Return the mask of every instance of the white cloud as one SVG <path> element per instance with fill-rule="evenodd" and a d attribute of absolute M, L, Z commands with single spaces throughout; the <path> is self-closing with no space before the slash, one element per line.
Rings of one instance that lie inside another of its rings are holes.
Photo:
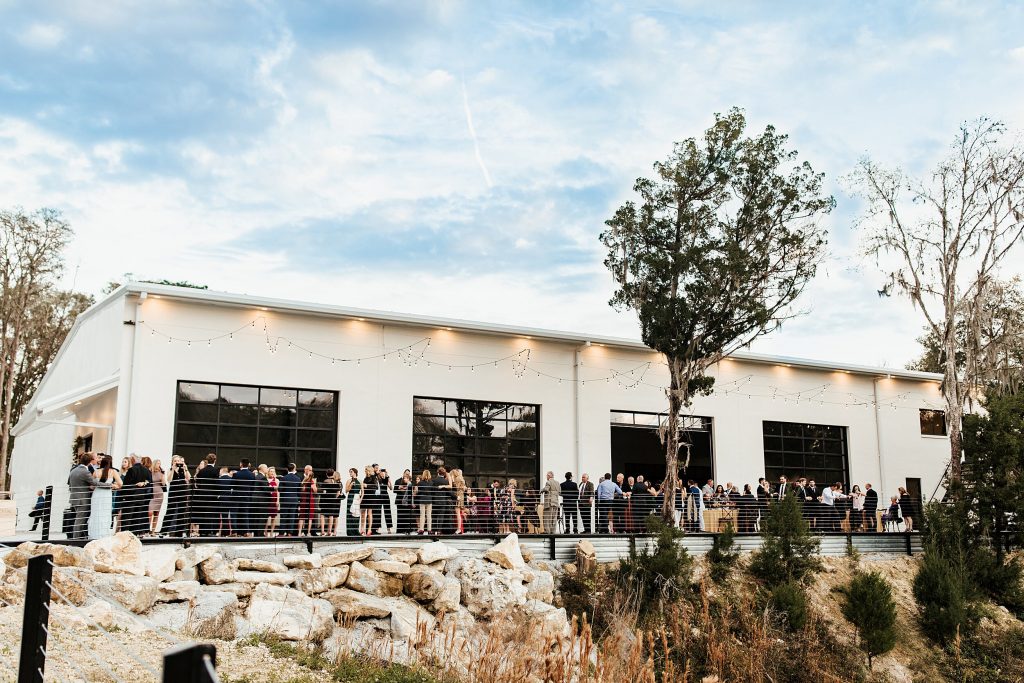
<path fill-rule="evenodd" d="M 57 25 L 53 24 L 34 23 L 17 35 L 17 39 L 23 45 L 32 49 L 45 50 L 53 49 L 62 43 L 65 37 L 64 29 Z"/>

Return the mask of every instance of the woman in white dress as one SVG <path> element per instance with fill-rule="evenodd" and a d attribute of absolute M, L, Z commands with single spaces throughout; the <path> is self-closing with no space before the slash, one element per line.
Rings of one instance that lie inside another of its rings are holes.
<path fill-rule="evenodd" d="M 119 472 L 112 468 L 112 458 L 108 455 L 103 455 L 99 467 L 94 471 L 93 476 L 96 481 L 92 496 L 90 514 L 88 525 L 88 538 L 95 539 L 112 535 L 113 512 L 112 507 L 113 499 L 112 490 L 120 489 L 122 482 Z"/>

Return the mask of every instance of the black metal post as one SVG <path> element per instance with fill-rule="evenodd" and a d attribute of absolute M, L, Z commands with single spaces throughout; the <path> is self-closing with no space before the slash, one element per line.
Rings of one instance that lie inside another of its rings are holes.
<path fill-rule="evenodd" d="M 219 679 L 216 673 L 216 647 L 211 644 L 187 643 L 173 648 L 164 653 L 163 660 L 164 665 L 162 679 L 163 683 L 218 683 Z"/>
<path fill-rule="evenodd" d="M 45 486 L 44 501 L 44 506 L 41 530 L 41 541 L 45 542 L 49 541 L 50 530 L 51 526 L 52 502 L 53 486 Z"/>
<path fill-rule="evenodd" d="M 556 537 L 553 533 L 549 536 L 549 540 L 550 560 L 552 561 L 556 560 Z"/>
<path fill-rule="evenodd" d="M 52 578 L 52 555 L 40 555 L 30 559 L 27 564 L 27 575 L 21 644 L 18 674 L 18 683 L 42 683 L 45 666 L 48 622 L 51 593 L 50 585 Z"/>
<path fill-rule="evenodd" d="M 906 550 L 907 555 L 912 556 L 913 554 L 912 547 L 911 532 L 905 532 Z"/>

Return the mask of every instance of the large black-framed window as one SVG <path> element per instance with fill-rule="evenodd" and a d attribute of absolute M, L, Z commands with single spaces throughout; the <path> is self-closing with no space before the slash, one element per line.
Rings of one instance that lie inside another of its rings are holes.
<path fill-rule="evenodd" d="M 440 466 L 462 469 L 465 480 L 471 486 L 485 486 L 495 478 L 503 482 L 515 477 L 520 488 L 537 488 L 540 480 L 539 439 L 539 421 L 540 409 L 539 405 L 431 397 L 413 397 L 413 432 L 412 469 L 417 472 L 427 469 L 433 473 Z"/>
<path fill-rule="evenodd" d="M 816 484 L 842 482 L 846 491 L 849 485 L 849 464 L 847 442 L 847 428 L 843 426 L 767 421 L 763 421 L 765 477 L 774 484 L 783 475 L 792 480 L 801 476 L 815 480 Z"/>
<path fill-rule="evenodd" d="M 336 464 L 338 392 L 326 390 L 201 382 L 180 380 L 177 384 L 177 402 L 174 443 L 174 452 L 184 457 L 192 467 L 209 452 L 217 453 L 219 465 L 235 466 L 242 458 L 276 467 L 280 473 L 289 462 L 295 462 L 300 469 L 308 464 L 321 471 Z"/>

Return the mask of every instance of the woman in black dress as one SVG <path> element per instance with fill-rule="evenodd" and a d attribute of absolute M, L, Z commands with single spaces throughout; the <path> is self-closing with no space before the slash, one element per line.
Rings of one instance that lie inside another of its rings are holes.
<path fill-rule="evenodd" d="M 341 510 L 341 487 L 335 470 L 328 468 L 325 479 L 319 487 L 320 491 L 321 522 L 320 527 L 321 535 L 334 536 L 338 534 L 338 520 Z"/>
<path fill-rule="evenodd" d="M 359 514 L 352 514 L 351 508 L 355 501 L 359 499 L 361 491 L 361 484 L 358 478 L 358 472 L 354 467 L 348 470 L 349 478 L 344 489 L 347 496 L 344 499 L 344 513 L 346 521 L 346 536 L 355 536 L 360 535 L 360 519 Z"/>
<path fill-rule="evenodd" d="M 899 487 L 899 507 L 902 514 L 906 530 L 908 533 L 913 531 L 913 519 L 916 515 L 915 504 L 908 492 L 904 487 Z"/>

